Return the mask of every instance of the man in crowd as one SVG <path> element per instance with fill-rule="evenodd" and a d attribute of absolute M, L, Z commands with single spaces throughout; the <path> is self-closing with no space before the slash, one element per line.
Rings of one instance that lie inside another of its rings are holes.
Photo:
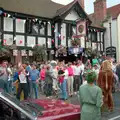
<path fill-rule="evenodd" d="M 7 66 L 8 62 L 7 61 L 3 61 L 0 67 L 0 88 L 7 92 L 8 92 L 8 78 L 9 72 L 8 74 Z"/>
<path fill-rule="evenodd" d="M 39 76 L 39 72 L 36 68 L 36 64 L 34 64 L 36 63 L 32 64 L 32 68 L 30 72 L 30 79 L 32 83 L 32 90 L 34 90 L 35 97 L 37 100 L 38 96 L 38 82 Z"/>

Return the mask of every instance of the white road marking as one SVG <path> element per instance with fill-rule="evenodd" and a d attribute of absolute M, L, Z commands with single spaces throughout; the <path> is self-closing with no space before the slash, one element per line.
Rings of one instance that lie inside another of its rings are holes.
<path fill-rule="evenodd" d="M 120 115 L 109 119 L 107 120 L 117 120 L 115 119 L 120 118 Z"/>

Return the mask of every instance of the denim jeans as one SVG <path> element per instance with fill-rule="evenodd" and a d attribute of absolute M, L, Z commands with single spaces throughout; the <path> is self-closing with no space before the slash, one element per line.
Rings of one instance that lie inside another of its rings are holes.
<path fill-rule="evenodd" d="M 11 95 L 12 91 L 12 80 L 11 80 L 7 82 L 8 93 L 10 93 Z"/>
<path fill-rule="evenodd" d="M 0 80 L 0 89 L 2 89 L 6 92 L 8 93 L 8 89 L 7 82 L 9 81 L 1 79 Z"/>
<path fill-rule="evenodd" d="M 52 87 L 52 83 L 46 83 L 44 87 L 45 93 L 45 94 L 47 97 L 52 95 L 52 91 L 53 91 Z"/>
<path fill-rule="evenodd" d="M 38 97 L 38 87 L 36 81 L 32 81 L 32 89 L 34 90 L 35 98 L 36 100 Z"/>
<path fill-rule="evenodd" d="M 63 83 L 62 82 L 60 86 L 61 90 L 61 98 L 63 99 L 67 99 L 67 80 L 64 80 Z"/>

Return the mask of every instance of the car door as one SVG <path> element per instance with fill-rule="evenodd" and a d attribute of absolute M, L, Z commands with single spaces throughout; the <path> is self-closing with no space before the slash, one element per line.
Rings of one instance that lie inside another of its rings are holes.
<path fill-rule="evenodd" d="M 0 120 L 31 120 L 28 116 L 24 114 L 22 110 L 21 111 L 16 108 L 16 107 L 12 105 L 7 101 L 4 100 L 0 98 Z"/>

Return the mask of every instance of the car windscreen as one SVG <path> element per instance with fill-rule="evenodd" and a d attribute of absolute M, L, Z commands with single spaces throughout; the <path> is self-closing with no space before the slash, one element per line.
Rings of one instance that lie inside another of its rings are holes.
<path fill-rule="evenodd" d="M 12 95 L 8 94 L 4 92 L 1 93 L 1 94 L 12 102 L 18 106 L 31 115 L 35 116 L 36 117 L 41 114 L 40 108 L 39 110 L 34 107 L 31 103 L 27 102 L 21 102 Z"/>

